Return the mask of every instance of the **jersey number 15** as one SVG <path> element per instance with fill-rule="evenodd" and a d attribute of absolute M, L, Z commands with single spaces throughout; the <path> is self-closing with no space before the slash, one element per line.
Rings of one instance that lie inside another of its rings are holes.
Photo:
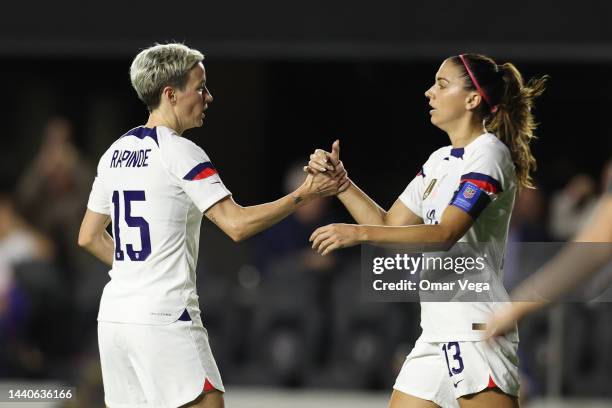
<path fill-rule="evenodd" d="M 130 227 L 139 228 L 140 232 L 141 246 L 141 251 L 134 250 L 133 244 L 126 244 L 125 246 L 128 256 L 131 261 L 145 261 L 151 253 L 151 245 L 149 225 L 144 218 L 136 216 L 132 216 L 131 211 L 131 203 L 134 201 L 145 201 L 145 191 L 123 191 L 124 210 L 123 213 L 126 224 Z M 126 258 L 124 252 L 121 248 L 121 243 L 119 223 L 120 219 L 120 195 L 119 191 L 113 191 L 112 200 L 114 208 L 114 220 L 113 225 L 115 248 L 115 261 L 122 261 Z"/>

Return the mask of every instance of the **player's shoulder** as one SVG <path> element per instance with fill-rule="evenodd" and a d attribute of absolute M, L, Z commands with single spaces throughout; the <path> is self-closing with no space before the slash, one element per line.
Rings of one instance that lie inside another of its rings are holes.
<path fill-rule="evenodd" d="M 479 137 L 473 147 L 474 148 L 469 150 L 471 154 L 480 154 L 484 153 L 510 157 L 511 155 L 509 148 L 493 133 L 485 133 Z"/>
<path fill-rule="evenodd" d="M 194 142 L 178 134 L 171 129 L 163 127 L 158 127 L 159 131 L 158 133 L 159 139 L 160 157 L 163 165 L 169 172 L 182 179 L 189 176 L 192 173 L 201 171 L 207 168 L 213 168 L 208 156 L 201 147 Z"/>
<path fill-rule="evenodd" d="M 495 135 L 491 133 L 487 133 L 482 135 L 471 144 L 467 146 L 464 158 L 465 167 L 463 169 L 465 174 L 461 177 L 474 177 L 479 180 L 484 176 L 487 181 L 499 183 L 504 191 L 510 191 L 512 186 L 516 184 L 516 175 L 515 166 L 509 148 Z"/>
<path fill-rule="evenodd" d="M 156 128 L 149 128 L 142 126 L 137 126 L 124 133 L 115 140 L 111 144 L 101 156 L 101 161 L 107 156 L 112 154 L 117 150 L 122 150 L 125 148 L 134 148 L 134 142 L 138 140 L 153 143 L 158 146 L 159 146 Z"/>
<path fill-rule="evenodd" d="M 511 153 L 508 147 L 495 135 L 491 133 L 486 133 L 482 135 L 470 145 L 466 149 L 466 159 L 474 158 L 475 159 L 484 159 L 499 162 L 505 162 L 512 163 Z"/>
<path fill-rule="evenodd" d="M 132 148 L 144 146 L 159 146 L 158 130 L 156 127 L 150 128 L 143 126 L 137 126 L 124 133 L 117 139 L 113 143 L 109 149 L 110 150 L 119 146 L 128 146 Z"/>
<path fill-rule="evenodd" d="M 448 145 L 449 146 L 443 146 L 431 153 L 426 163 L 428 165 L 430 165 L 443 160 L 450 154 L 450 149 L 451 151 L 452 146 Z"/>
<path fill-rule="evenodd" d="M 114 150 L 124 148 L 122 147 L 130 148 L 134 148 L 134 143 L 140 141 L 148 144 L 150 143 L 159 147 L 157 128 L 149 128 L 142 126 L 137 126 L 124 133 L 115 140 L 109 147 L 104 154 L 109 154 L 109 152 L 114 152 Z"/>
<path fill-rule="evenodd" d="M 187 159 L 191 158 L 200 159 L 208 159 L 207 155 L 201 147 L 191 140 L 180 135 L 171 129 L 163 127 L 158 127 L 158 134 L 159 146 L 162 156 L 166 158 L 179 159 Z"/>

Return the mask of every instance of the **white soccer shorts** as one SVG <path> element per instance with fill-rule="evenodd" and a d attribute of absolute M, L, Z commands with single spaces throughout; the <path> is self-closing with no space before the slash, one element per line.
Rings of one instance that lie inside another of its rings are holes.
<path fill-rule="evenodd" d="M 471 342 L 460 342 L 430 343 L 417 340 L 413 349 L 407 357 L 393 387 L 400 392 L 433 402 L 444 408 L 459 408 L 458 398 L 467 395 L 477 393 L 489 388 L 497 387 L 507 394 L 517 397 L 519 389 L 518 357 L 517 356 L 518 344 L 500 336 L 490 343 L 485 341 Z"/>
<path fill-rule="evenodd" d="M 151 325 L 99 322 L 98 327 L 98 336 L 106 405 L 110 408 L 133 408 L 144 407 L 175 408 L 194 400 L 204 391 L 215 389 L 224 392 L 220 374 L 209 345 L 207 332 L 198 316 L 193 320 L 186 321 L 180 320 L 167 325 Z"/>

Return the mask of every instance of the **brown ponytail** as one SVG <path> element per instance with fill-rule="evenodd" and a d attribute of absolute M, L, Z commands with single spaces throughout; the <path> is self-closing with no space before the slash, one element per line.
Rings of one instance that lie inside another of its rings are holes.
<path fill-rule="evenodd" d="M 522 75 L 512 63 L 505 63 L 498 66 L 491 58 L 476 54 L 466 54 L 462 56 L 483 90 L 491 102 L 491 107 L 483 100 L 482 107 L 479 111 L 483 116 L 485 128 L 496 135 L 509 148 L 516 170 L 518 183 L 520 187 L 534 188 L 531 172 L 536 169 L 536 160 L 530 149 L 530 142 L 536 137 L 534 134 L 537 124 L 531 111 L 535 98 L 541 95 L 544 91 L 548 76 L 530 79 L 525 85 Z M 476 89 L 464 65 L 459 57 L 451 57 L 453 61 L 466 72 L 465 79 L 469 89 Z"/>

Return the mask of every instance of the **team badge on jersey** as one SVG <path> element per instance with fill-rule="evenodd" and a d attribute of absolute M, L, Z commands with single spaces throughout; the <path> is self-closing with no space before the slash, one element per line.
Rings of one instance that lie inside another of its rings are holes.
<path fill-rule="evenodd" d="M 433 189 L 437 181 L 437 179 L 432 179 L 425 191 L 422 198 L 424 200 L 427 198 Z"/>
<path fill-rule="evenodd" d="M 467 199 L 471 199 L 476 193 L 477 191 L 475 188 L 468 184 L 466 184 L 466 187 L 463 192 L 463 196 Z"/>
<path fill-rule="evenodd" d="M 462 182 L 451 200 L 450 205 L 453 205 L 465 211 L 475 219 L 478 217 L 478 216 L 491 201 L 491 199 L 485 190 L 482 189 L 477 185 L 469 181 L 465 182 Z"/>

